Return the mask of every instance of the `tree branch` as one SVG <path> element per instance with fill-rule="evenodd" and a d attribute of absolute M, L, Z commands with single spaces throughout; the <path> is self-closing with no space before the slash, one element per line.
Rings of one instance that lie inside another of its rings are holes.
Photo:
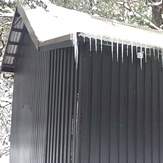
<path fill-rule="evenodd" d="M 146 18 L 142 15 L 139 13 L 135 11 L 134 10 L 130 5 L 130 2 L 122 2 L 124 3 L 117 2 L 118 4 L 123 5 L 124 8 L 129 11 L 133 13 L 133 15 L 137 17 L 142 19 L 142 22 L 143 20 L 145 24 L 151 28 L 158 30 L 163 30 L 157 26 L 153 23 L 152 22 L 152 21 Z"/>
<path fill-rule="evenodd" d="M 3 52 L 2 52 L 5 46 L 5 42 L 2 37 L 3 31 L 2 33 L 3 29 L 0 34 L 0 58 L 2 56 Z"/>
<path fill-rule="evenodd" d="M 159 6 L 163 4 L 163 0 L 161 0 L 157 2 L 149 1 L 148 3 L 148 0 L 147 1 L 147 5 L 152 6 Z"/>

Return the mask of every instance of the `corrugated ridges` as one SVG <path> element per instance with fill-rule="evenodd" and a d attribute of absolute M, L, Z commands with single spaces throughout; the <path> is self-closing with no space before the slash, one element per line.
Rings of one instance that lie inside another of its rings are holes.
<path fill-rule="evenodd" d="M 119 45 L 119 51 L 118 55 L 119 59 L 117 62 L 117 49 L 115 45 L 114 50 L 113 59 L 111 46 L 103 46 L 103 52 L 93 50 L 90 52 L 89 44 L 84 42 L 80 46 L 80 79 L 79 84 L 80 96 L 80 102 L 79 106 L 80 110 L 80 127 L 79 142 L 80 140 L 79 149 L 79 163 L 157 163 L 161 163 L 163 159 L 163 124 L 162 120 L 163 112 L 163 94 L 162 96 L 163 88 L 162 84 L 163 76 L 161 55 L 153 55 L 154 49 L 149 49 L 152 54 L 147 56 L 147 62 L 145 62 L 145 57 L 143 59 L 142 69 L 140 63 L 140 59 L 137 58 L 137 54 L 136 47 L 134 47 L 134 58 L 132 64 L 131 53 L 131 46 L 128 46 L 128 57 L 126 51 L 126 45 L 123 46 L 124 50 L 123 61 L 122 63 L 121 45 Z M 90 42 L 87 39 L 86 42 Z"/>

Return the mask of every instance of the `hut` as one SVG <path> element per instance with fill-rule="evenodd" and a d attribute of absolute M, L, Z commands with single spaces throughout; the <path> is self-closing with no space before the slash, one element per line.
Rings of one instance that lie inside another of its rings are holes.
<path fill-rule="evenodd" d="M 2 71 L 7 72 L 13 72 L 15 75 L 13 105 L 11 135 L 11 151 L 10 162 L 13 163 L 128 163 L 163 163 L 163 71 L 162 66 L 163 56 L 162 52 L 163 44 L 163 33 L 159 31 L 149 30 L 143 29 L 109 20 L 105 20 L 94 16 L 60 7 L 47 3 L 46 8 L 38 7 L 31 9 L 27 7 L 18 7 L 16 10 L 2 64 Z"/>

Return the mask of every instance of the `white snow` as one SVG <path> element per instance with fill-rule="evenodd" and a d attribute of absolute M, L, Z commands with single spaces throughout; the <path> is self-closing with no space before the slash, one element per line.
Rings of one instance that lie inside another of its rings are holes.
<path fill-rule="evenodd" d="M 83 37 L 95 38 L 112 41 L 121 42 L 134 45 L 139 45 L 147 47 L 156 47 L 163 48 L 163 32 L 159 31 L 150 30 L 146 30 L 125 25 L 112 21 L 102 20 L 98 18 L 93 17 L 90 15 L 73 10 L 62 8 L 64 7 L 59 7 L 51 3 L 46 0 L 45 2 L 47 6 L 47 10 L 40 7 L 38 7 L 35 9 L 31 9 L 24 7 L 25 12 L 28 19 L 39 41 L 42 42 L 62 36 L 69 34 L 73 34 L 79 32 L 80 32 Z"/>
<path fill-rule="evenodd" d="M 0 163 L 9 163 L 9 156 L 2 156 L 4 157 L 0 158 Z"/>

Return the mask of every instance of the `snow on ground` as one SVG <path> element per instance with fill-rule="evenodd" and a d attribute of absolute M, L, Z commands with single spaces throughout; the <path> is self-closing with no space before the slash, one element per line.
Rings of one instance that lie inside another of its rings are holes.
<path fill-rule="evenodd" d="M 2 156 L 4 157 L 0 158 L 0 163 L 9 163 L 9 156 Z"/>

